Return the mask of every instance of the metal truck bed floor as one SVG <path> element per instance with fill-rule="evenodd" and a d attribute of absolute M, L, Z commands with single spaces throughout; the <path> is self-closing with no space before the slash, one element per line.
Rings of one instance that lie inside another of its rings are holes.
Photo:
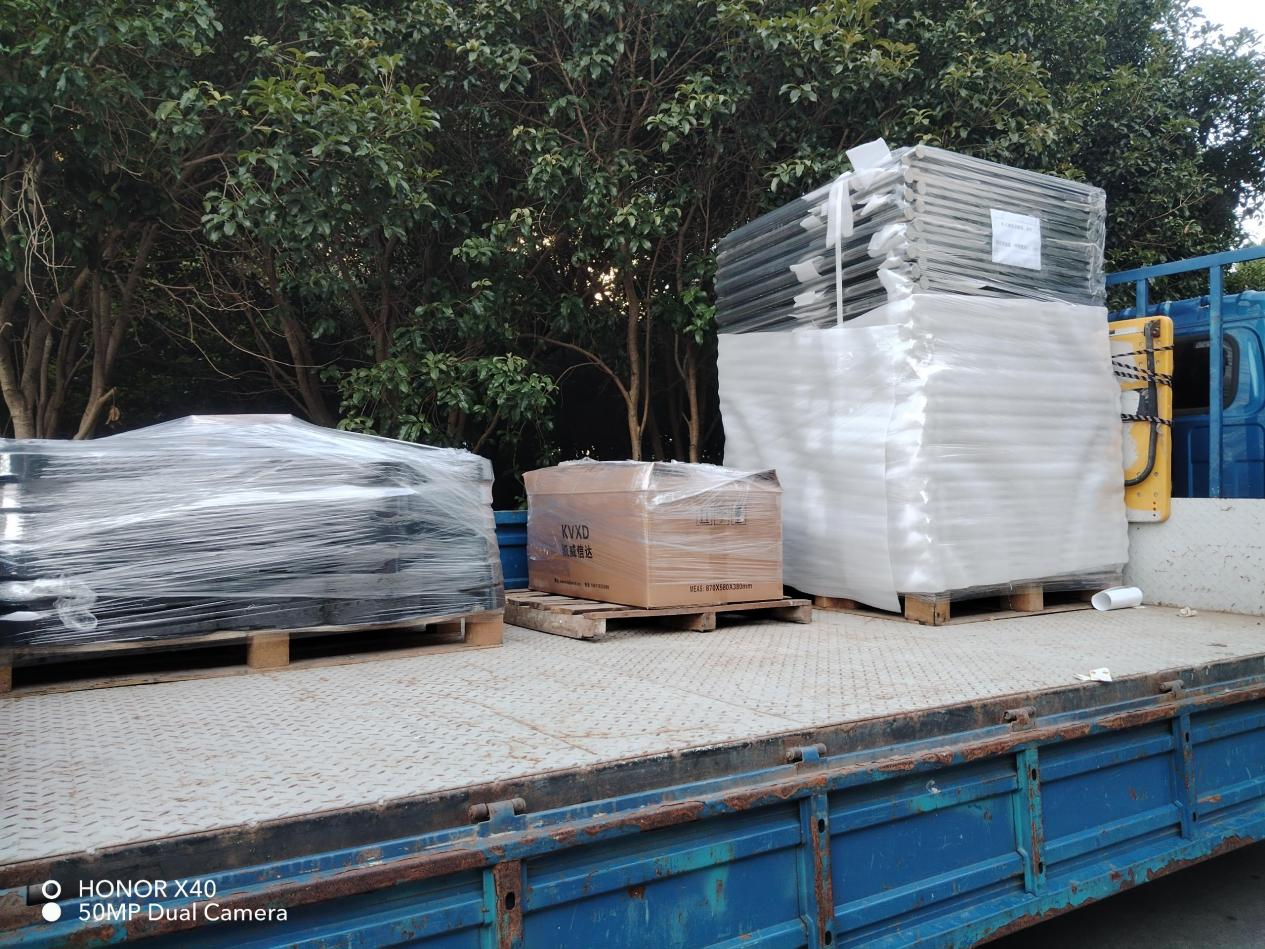
<path fill-rule="evenodd" d="M 1182 618 L 1172 609 L 1147 608 L 1109 613 L 1074 612 L 941 628 L 920 627 L 860 616 L 817 612 L 811 626 L 759 622 L 702 633 L 620 631 L 596 644 L 509 628 L 504 648 L 309 670 L 15 698 L 0 702 L 0 865 L 402 798 L 492 781 L 655 754 L 1073 684 L 1075 674 L 1106 666 L 1116 678 L 1265 653 L 1265 618 L 1211 613 Z"/>

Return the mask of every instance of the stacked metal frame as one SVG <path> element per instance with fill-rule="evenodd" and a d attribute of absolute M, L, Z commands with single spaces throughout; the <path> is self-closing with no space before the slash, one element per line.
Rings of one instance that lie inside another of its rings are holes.
<path fill-rule="evenodd" d="M 725 236 L 719 243 L 717 258 L 717 324 L 724 334 L 840 324 L 890 301 L 917 292 L 943 292 L 985 296 L 1014 297 L 1097 305 L 1105 301 L 1104 277 L 1105 193 L 1098 187 L 1011 167 L 925 145 L 888 151 L 882 144 L 863 153 L 852 150 L 854 170 Z"/>

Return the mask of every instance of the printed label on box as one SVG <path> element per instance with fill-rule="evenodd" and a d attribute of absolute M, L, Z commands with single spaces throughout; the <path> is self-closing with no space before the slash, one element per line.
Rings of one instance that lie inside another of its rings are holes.
<path fill-rule="evenodd" d="M 738 526 L 747 524 L 747 513 L 745 501 L 710 500 L 701 506 L 695 522 L 700 526 Z"/>
<path fill-rule="evenodd" d="M 1016 214 L 996 209 L 990 209 L 992 222 L 992 260 L 997 263 L 1035 270 L 1041 269 L 1041 223 L 1038 217 Z"/>

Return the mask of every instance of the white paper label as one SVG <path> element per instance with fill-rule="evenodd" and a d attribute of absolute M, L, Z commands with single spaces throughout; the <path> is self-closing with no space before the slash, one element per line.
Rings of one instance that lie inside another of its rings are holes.
<path fill-rule="evenodd" d="M 992 229 L 992 260 L 997 263 L 1035 270 L 1041 269 L 1041 231 L 1039 218 L 995 209 L 991 209 Z"/>
<path fill-rule="evenodd" d="M 847 149 L 845 153 L 852 164 L 855 171 L 860 172 L 890 162 L 891 158 L 890 149 L 882 138 L 881 138 Z"/>

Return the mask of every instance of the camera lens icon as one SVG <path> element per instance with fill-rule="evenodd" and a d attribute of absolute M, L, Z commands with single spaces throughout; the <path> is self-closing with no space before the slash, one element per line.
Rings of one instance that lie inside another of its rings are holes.
<path fill-rule="evenodd" d="M 41 914 L 45 921 L 54 922 L 61 918 L 62 912 L 61 908 L 55 901 L 62 893 L 61 884 L 55 880 L 48 880 L 41 885 L 40 890 L 42 895 L 47 902 L 41 907 Z"/>

